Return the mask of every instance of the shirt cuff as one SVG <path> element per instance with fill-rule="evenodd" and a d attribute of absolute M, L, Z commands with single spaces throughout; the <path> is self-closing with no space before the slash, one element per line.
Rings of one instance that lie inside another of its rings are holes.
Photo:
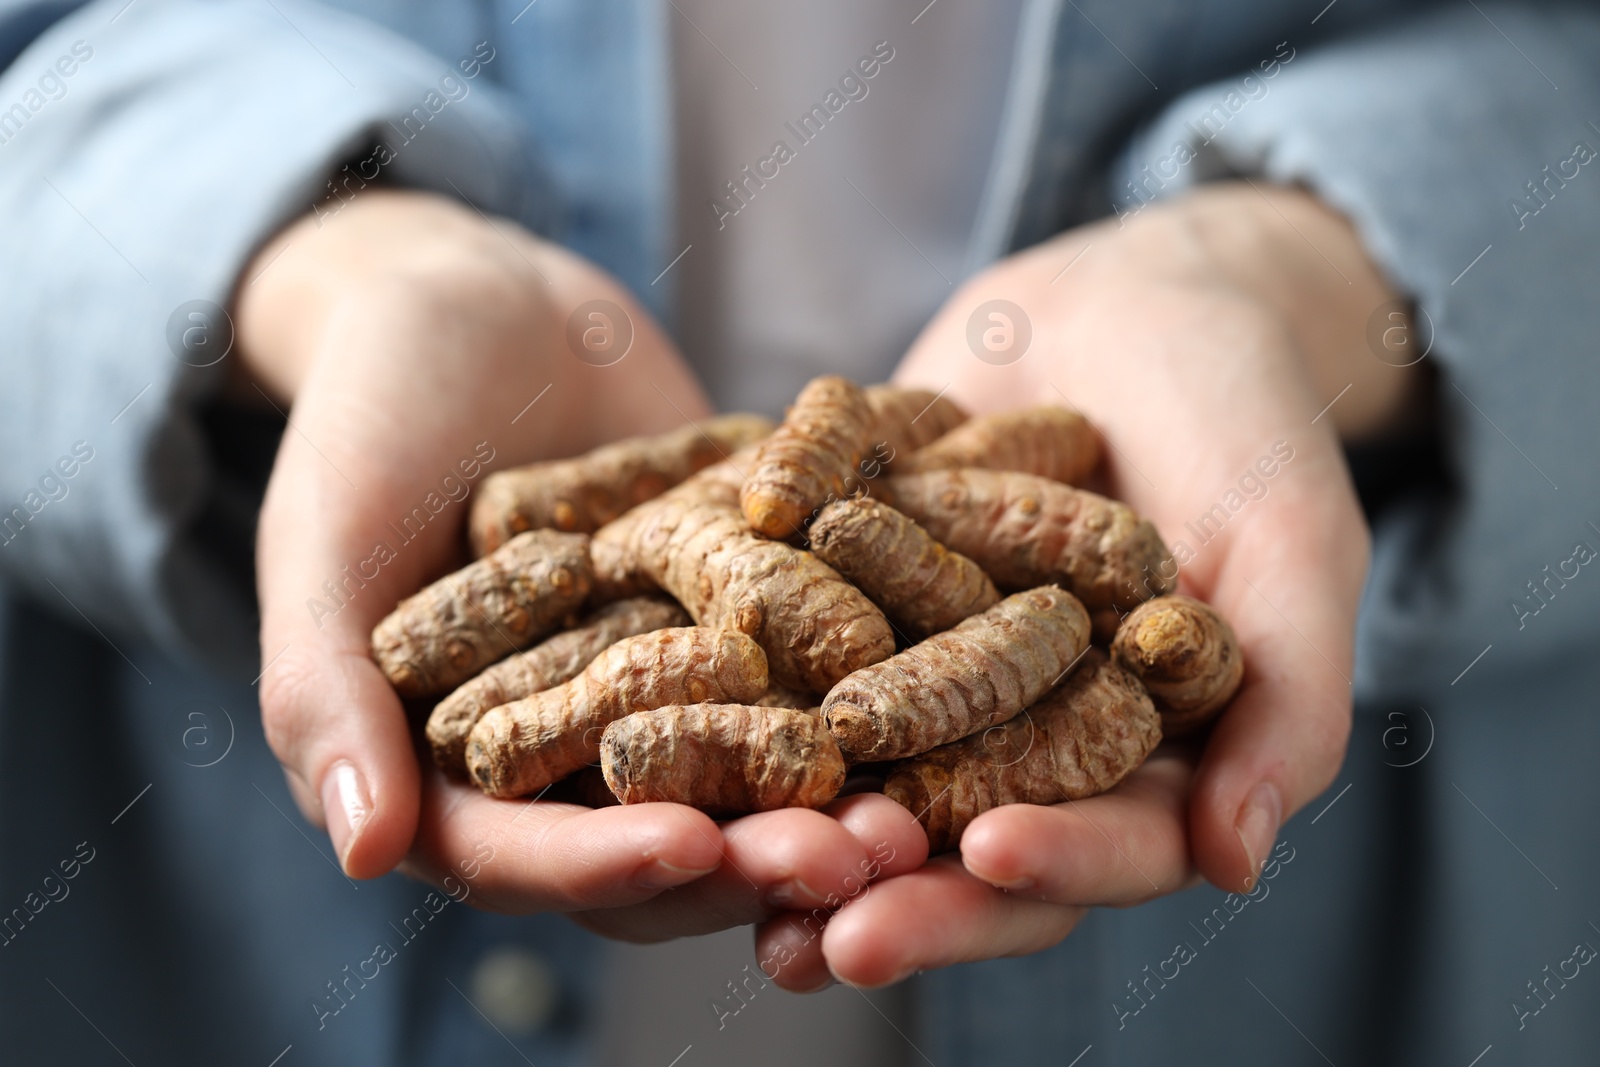
<path fill-rule="evenodd" d="M 231 371 L 221 353 L 232 327 L 206 316 L 205 304 L 226 306 L 254 249 L 293 218 L 337 205 L 329 179 L 338 178 L 340 197 L 358 195 L 365 178 L 339 166 L 347 161 L 373 177 L 465 198 L 482 210 L 534 222 L 541 179 L 520 126 L 481 71 L 495 59 L 487 43 L 465 57 L 437 58 L 372 23 L 296 0 L 150 3 L 109 0 L 90 4 L 47 29 L 0 76 L 1 215 L 9 230 L 0 248 L 0 318 L 8 327 L 0 415 L 0 569 L 45 602 L 112 632 L 139 632 L 177 650 L 236 666 L 256 661 L 255 609 L 248 580 L 220 573 L 196 529 L 215 479 L 198 411 Z"/>
<path fill-rule="evenodd" d="M 1391 32 L 1300 52 L 1287 42 L 1247 72 L 1188 94 L 1174 103 L 1131 144 L 1111 181 L 1121 215 L 1205 181 L 1240 176 L 1306 186 L 1352 221 L 1374 262 L 1416 306 L 1416 350 L 1438 363 L 1446 452 L 1460 484 L 1452 499 L 1401 506 L 1380 525 L 1358 641 L 1358 693 L 1450 682 L 1471 664 L 1478 675 L 1515 670 L 1592 645 L 1600 633 L 1600 616 L 1579 589 L 1600 544 L 1600 478 L 1592 458 L 1600 449 L 1600 424 L 1591 411 L 1600 390 L 1600 363 L 1591 354 L 1600 323 L 1591 270 L 1600 241 L 1600 20 L 1590 13 L 1474 5 L 1443 10 Z M 1375 308 L 1367 336 L 1375 358 L 1395 359 L 1382 342 L 1386 308 Z"/>

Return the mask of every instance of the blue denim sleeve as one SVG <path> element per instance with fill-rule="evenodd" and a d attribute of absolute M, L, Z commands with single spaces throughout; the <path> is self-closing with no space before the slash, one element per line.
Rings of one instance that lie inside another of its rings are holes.
<path fill-rule="evenodd" d="M 480 209 L 534 222 L 539 176 L 522 128 L 484 74 L 496 57 L 488 42 L 467 55 L 436 57 L 372 23 L 299 0 L 158 3 L 100 0 L 59 18 L 22 50 L 0 76 L 0 311 L 7 341 L 0 353 L 0 573 L 71 618 L 83 617 L 107 633 L 138 632 L 184 654 L 241 664 L 254 657 L 253 607 L 247 581 L 227 580 L 196 528 L 216 475 L 199 414 L 231 371 L 224 350 L 232 329 L 207 306 L 226 306 L 254 249 L 291 219 L 313 211 L 326 216 L 374 179 L 467 198 Z"/>
<path fill-rule="evenodd" d="M 1122 213 L 1205 180 L 1234 176 L 1307 186 L 1353 222 L 1375 262 L 1418 309 L 1409 349 L 1395 348 L 1389 308 L 1374 308 L 1366 340 L 1376 359 L 1437 361 L 1445 450 L 1459 489 L 1445 504 L 1417 502 L 1393 511 L 1375 531 L 1375 558 L 1360 625 L 1357 693 L 1448 683 L 1473 662 L 1482 674 L 1523 671 L 1589 646 L 1600 636 L 1600 567 L 1593 564 L 1600 546 L 1600 418 L 1600 361 L 1593 357 L 1600 316 L 1592 281 L 1600 234 L 1600 20 L 1592 10 L 1543 11 L 1486 4 L 1454 6 L 1390 32 L 1299 52 L 1287 41 L 1254 69 L 1178 99 L 1132 143 L 1112 183 Z"/>

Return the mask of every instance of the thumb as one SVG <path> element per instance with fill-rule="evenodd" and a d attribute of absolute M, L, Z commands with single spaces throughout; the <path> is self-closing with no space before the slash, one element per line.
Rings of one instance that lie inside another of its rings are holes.
<path fill-rule="evenodd" d="M 1213 601 L 1233 625 L 1245 657 L 1245 682 L 1211 735 L 1199 767 L 1189 813 L 1195 862 L 1209 881 L 1226 890 L 1250 889 L 1272 853 L 1282 823 L 1326 789 L 1342 766 L 1351 727 L 1354 626 L 1367 555 L 1365 532 L 1352 505 L 1290 531 L 1267 531 L 1243 539 L 1223 566 Z"/>
<path fill-rule="evenodd" d="M 258 582 L 262 613 L 261 707 L 266 738 L 285 771 L 293 795 L 308 820 L 325 826 L 343 869 L 352 877 L 374 877 L 385 873 L 406 856 L 416 831 L 420 801 L 419 770 L 404 706 L 369 654 L 371 627 L 426 575 L 448 565 L 461 521 L 453 506 L 374 567 L 374 544 L 395 545 L 395 535 L 381 519 L 405 510 L 394 503 L 416 493 L 386 478 L 381 464 L 361 462 L 335 433 L 320 434 L 310 411 L 303 423 L 297 403 L 295 425 L 286 433 L 263 506 L 258 544 Z"/>
<path fill-rule="evenodd" d="M 363 647 L 355 650 L 317 643 L 298 633 L 280 645 L 281 653 L 262 678 L 261 707 L 266 738 L 283 767 L 297 803 L 308 820 L 324 825 L 344 871 L 352 877 L 367 878 L 385 874 L 405 857 L 416 831 L 420 799 L 419 771 L 402 705 Z M 264 650 L 280 635 L 263 628 Z"/>

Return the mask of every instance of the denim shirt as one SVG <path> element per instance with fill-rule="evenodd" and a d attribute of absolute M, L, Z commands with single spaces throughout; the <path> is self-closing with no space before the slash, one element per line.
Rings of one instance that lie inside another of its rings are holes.
<path fill-rule="evenodd" d="M 0 323 L 0 597 L 0 988 L 7 1059 L 92 1062 L 116 1049 L 134 1062 L 455 1063 L 509 1052 L 441 977 L 460 985 L 487 946 L 514 940 L 554 961 L 558 1009 L 518 1050 L 539 1064 L 580 1059 L 593 1010 L 595 941 L 560 920 L 488 918 L 398 876 L 353 886 L 293 808 L 259 730 L 249 540 L 275 426 L 217 425 L 214 402 L 226 368 L 181 362 L 168 340 L 175 308 L 195 300 L 225 304 L 254 248 L 288 221 L 378 181 L 433 190 L 518 219 L 604 265 L 670 322 L 671 289 L 648 284 L 672 256 L 666 6 L 651 0 L 544 0 L 435 4 L 99 0 L 93 4 L 0 3 Z M 1057 950 L 919 978 L 919 1047 L 937 1063 L 1146 1062 L 1200 1045 L 1271 1062 L 1468 1062 L 1488 1044 L 1514 1059 L 1573 1062 L 1600 1034 L 1579 990 L 1528 991 L 1594 933 L 1579 905 L 1600 886 L 1596 852 L 1573 813 L 1600 809 L 1594 774 L 1596 595 L 1577 546 L 1600 547 L 1594 250 L 1600 243 L 1600 182 L 1589 163 L 1600 146 L 1600 20 L 1589 6 L 1203 0 L 1189 3 L 1029 0 L 968 271 L 1067 228 L 1225 175 L 1306 185 L 1353 220 L 1375 262 L 1416 305 L 1439 372 L 1444 478 L 1411 489 L 1374 516 L 1375 554 L 1358 633 L 1356 741 L 1334 794 L 1285 827 L 1277 877 L 1248 902 L 1201 888 L 1131 912 L 1097 913 Z M 1427 715 L 1429 755 L 1402 768 L 1392 749 L 1396 713 L 1419 732 Z"/>

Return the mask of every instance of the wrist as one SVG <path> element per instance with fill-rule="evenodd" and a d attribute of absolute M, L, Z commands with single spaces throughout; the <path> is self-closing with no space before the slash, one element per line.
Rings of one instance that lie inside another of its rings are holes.
<path fill-rule="evenodd" d="M 1396 293 L 1368 255 L 1352 223 L 1306 190 L 1240 181 L 1204 186 L 1170 203 L 1170 216 L 1154 215 L 1151 223 L 1179 233 L 1195 250 L 1175 267 L 1189 285 L 1199 288 L 1223 288 L 1281 323 L 1332 427 L 1346 441 L 1377 439 L 1398 429 L 1414 410 L 1424 373 L 1419 366 L 1398 366 L 1391 356 L 1373 351 L 1367 329 L 1374 316 L 1409 333 L 1409 316 Z"/>
<path fill-rule="evenodd" d="M 404 322 L 424 331 L 461 330 L 485 335 L 532 331 L 551 316 L 542 263 L 544 247 L 512 224 L 509 238 L 469 209 L 431 194 L 376 189 L 348 207 L 331 225 L 310 216 L 301 217 L 267 242 L 242 272 L 233 299 L 238 349 L 243 369 L 267 393 L 283 403 L 292 402 L 319 359 L 333 348 L 329 338 L 352 318 Z"/>

